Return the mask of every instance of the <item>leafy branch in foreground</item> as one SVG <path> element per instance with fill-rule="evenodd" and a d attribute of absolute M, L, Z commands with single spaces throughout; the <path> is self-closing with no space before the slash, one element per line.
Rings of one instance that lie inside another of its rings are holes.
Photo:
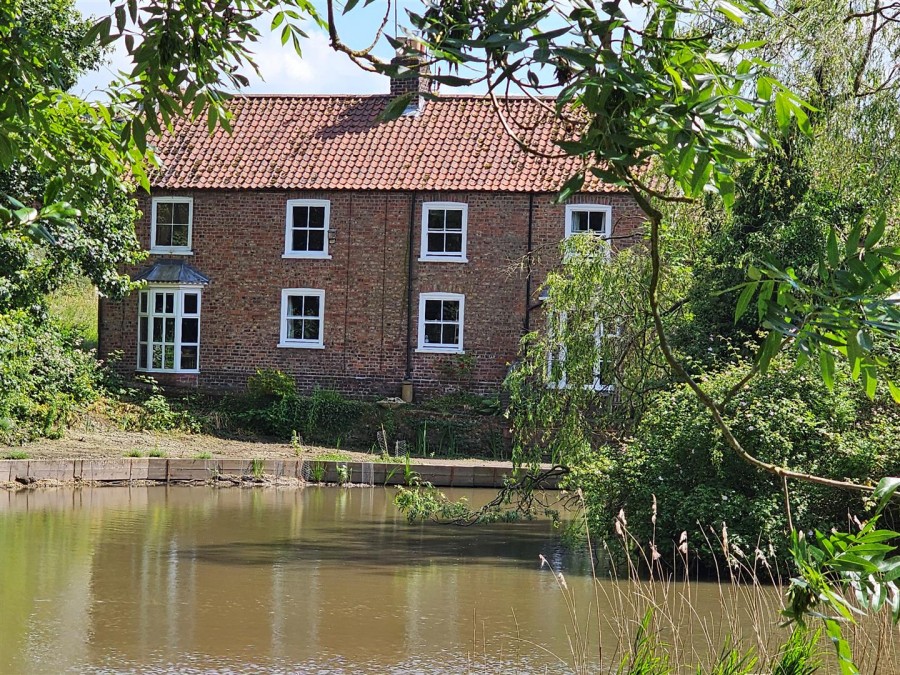
<path fill-rule="evenodd" d="M 884 509 L 900 485 L 899 478 L 885 478 L 878 485 L 873 496 L 877 501 L 876 513 L 865 522 L 857 522 L 859 532 L 814 532 L 815 541 L 809 541 L 802 531 L 792 533 L 791 553 L 797 568 L 797 576 L 793 577 L 787 591 L 788 605 L 784 612 L 789 621 L 804 625 L 808 617 L 822 620 L 827 634 L 835 647 L 842 675 L 855 675 L 859 672 L 854 662 L 850 646 L 842 632 L 842 625 L 855 622 L 857 616 L 888 610 L 893 624 L 900 622 L 900 589 L 897 584 L 900 573 L 900 557 L 897 553 L 897 546 L 889 543 L 899 541 L 900 532 L 876 528 Z"/>
<path fill-rule="evenodd" d="M 889 366 L 888 359 L 877 351 L 895 340 L 900 328 L 900 296 L 895 297 L 900 279 L 900 247 L 883 244 L 886 216 L 882 214 L 870 224 L 863 218 L 859 219 L 848 234 L 843 244 L 839 246 L 839 235 L 832 227 L 827 238 L 827 259 L 819 262 L 816 283 L 801 280 L 792 268 L 781 269 L 773 263 L 748 267 L 749 281 L 742 285 L 735 312 L 736 321 L 744 315 L 755 297 L 760 322 L 770 333 L 758 352 L 759 368 L 764 372 L 784 340 L 791 341 L 802 359 L 818 362 L 823 380 L 829 388 L 833 387 L 836 357 L 846 359 L 854 379 L 862 378 L 863 388 L 871 400 L 875 397 L 879 370 Z M 900 387 L 890 380 L 886 383 L 892 397 L 900 404 Z"/>

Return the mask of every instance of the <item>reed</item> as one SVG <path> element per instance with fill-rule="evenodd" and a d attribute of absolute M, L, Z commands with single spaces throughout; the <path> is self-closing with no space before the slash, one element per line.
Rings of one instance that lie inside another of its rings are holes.
<path fill-rule="evenodd" d="M 515 638 L 532 653 L 537 648 L 574 673 L 602 673 L 606 675 L 670 675 L 689 672 L 699 675 L 746 675 L 769 672 L 774 675 L 808 675 L 819 672 L 840 672 L 833 648 L 822 631 L 788 624 L 783 616 L 787 569 L 759 546 L 748 552 L 729 541 L 727 526 L 716 530 L 707 527 L 702 535 L 703 543 L 717 551 L 713 578 L 699 577 L 699 562 L 686 532 L 667 550 L 662 550 L 655 538 L 640 543 L 629 531 L 626 514 L 620 511 L 615 524 L 617 539 L 594 552 L 587 537 L 591 582 L 587 594 L 583 584 L 569 584 L 565 575 L 541 555 L 541 566 L 554 575 L 556 587 L 564 601 L 568 618 L 564 627 L 568 653 L 555 653 L 521 636 Z M 842 625 L 860 673 L 900 673 L 900 641 L 888 614 L 860 616 L 855 624 Z M 716 600 L 712 605 L 707 601 L 711 590 Z"/>

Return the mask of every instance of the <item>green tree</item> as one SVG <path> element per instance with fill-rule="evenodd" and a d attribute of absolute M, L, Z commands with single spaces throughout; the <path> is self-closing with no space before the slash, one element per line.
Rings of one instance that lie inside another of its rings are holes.
<path fill-rule="evenodd" d="M 252 22 L 264 12 L 273 11 L 273 27 L 282 26 L 284 40 L 293 40 L 298 52 L 302 17 L 318 20 L 313 5 L 308 1 L 242 0 L 214 3 L 197 0 L 174 2 L 111 2 L 110 15 L 88 23 L 74 11 L 72 0 L 11 0 L 0 7 L 0 186 L 5 196 L 0 206 L 0 234 L 3 250 L 0 308 L 27 305 L 73 269 L 88 275 L 106 293 L 120 293 L 128 288 L 128 280 L 117 273 L 119 264 L 133 260 L 137 249 L 133 231 L 134 210 L 129 196 L 134 184 L 148 188 L 148 173 L 156 164 L 148 139 L 179 115 L 206 116 L 211 130 L 219 124 L 228 128 L 227 98 L 230 90 L 247 83 L 240 69 L 254 66 L 250 50 L 259 33 Z M 135 63 L 130 73 L 111 84 L 103 99 L 90 102 L 69 91 L 79 72 L 96 64 L 100 51 L 118 40 Z"/>
<path fill-rule="evenodd" d="M 118 275 L 117 266 L 135 259 L 139 249 L 133 227 L 137 214 L 131 195 L 132 187 L 122 178 L 94 183 L 91 178 L 93 168 L 70 138 L 66 156 L 48 158 L 41 138 L 59 131 L 69 113 L 62 108 L 54 110 L 43 130 L 23 122 L 14 132 L 0 138 L 0 148 L 8 151 L 0 176 L 0 193 L 6 195 L 22 223 L 30 223 L 32 228 L 0 227 L 0 312 L 18 308 L 40 308 L 47 294 L 75 275 L 87 275 L 104 293 L 119 294 L 129 287 L 128 278 Z M 6 85 L 15 87 L 21 103 L 51 88 L 67 91 L 84 71 L 97 67 L 102 56 L 98 42 L 84 40 L 93 24 L 75 11 L 72 0 L 34 0 L 9 10 L 4 48 L 19 61 L 29 59 L 33 69 Z M 47 205 L 43 225 L 37 229 L 36 208 L 47 196 L 64 192 L 77 196 L 79 207 Z M 7 109 L 15 119 L 14 102 L 7 98 Z M 14 157 L 9 156 L 13 148 L 18 149 Z"/>

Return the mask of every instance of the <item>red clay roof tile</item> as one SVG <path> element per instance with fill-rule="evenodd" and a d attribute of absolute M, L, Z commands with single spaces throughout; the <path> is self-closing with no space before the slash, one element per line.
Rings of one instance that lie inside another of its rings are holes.
<path fill-rule="evenodd" d="M 540 192 L 555 192 L 581 165 L 575 158 L 549 159 L 525 153 L 506 132 L 487 97 L 453 96 L 426 102 L 419 114 L 381 123 L 377 118 L 390 100 L 389 96 L 315 96 L 251 95 L 232 99 L 233 134 L 218 131 L 210 137 L 205 119 L 176 121 L 173 131 L 156 139 L 156 149 L 164 167 L 150 177 L 153 187 L 168 189 L 275 189 L 418 190 Z M 546 154 L 559 152 L 552 142 L 560 128 L 537 102 L 526 99 L 509 99 L 502 103 L 522 140 Z M 590 177 L 583 190 L 589 192 L 621 191 Z"/>

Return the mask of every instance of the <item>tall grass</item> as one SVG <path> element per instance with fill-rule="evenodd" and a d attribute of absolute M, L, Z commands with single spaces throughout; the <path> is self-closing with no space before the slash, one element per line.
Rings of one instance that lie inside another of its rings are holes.
<path fill-rule="evenodd" d="M 97 347 L 98 338 L 98 318 L 97 314 L 98 298 L 96 290 L 88 279 L 78 279 L 67 284 L 48 297 L 48 306 L 50 314 L 61 322 L 63 326 L 72 329 L 82 335 L 84 347 L 88 349 Z"/>
<path fill-rule="evenodd" d="M 839 672 L 834 649 L 817 625 L 787 626 L 783 617 L 784 579 L 789 572 L 761 548 L 745 552 L 729 541 L 727 526 L 715 531 L 707 528 L 700 538 L 717 552 L 714 578 L 699 578 L 697 557 L 687 533 L 668 551 L 662 551 L 655 540 L 640 542 L 630 533 L 624 512 L 616 518 L 617 541 L 603 546 L 598 555 L 589 550 L 591 584 L 569 583 L 563 573 L 554 569 L 542 555 L 540 564 L 552 573 L 569 615 L 561 630 L 565 630 L 567 653 L 554 653 L 533 642 L 517 637 L 524 644 L 544 652 L 576 674 L 599 673 L 606 675 L 670 675 L 682 672 L 703 675 L 749 675 L 753 673 L 788 675 Z M 860 616 L 857 623 L 843 626 L 860 673 L 900 673 L 900 636 L 886 613 L 876 616 Z"/>

